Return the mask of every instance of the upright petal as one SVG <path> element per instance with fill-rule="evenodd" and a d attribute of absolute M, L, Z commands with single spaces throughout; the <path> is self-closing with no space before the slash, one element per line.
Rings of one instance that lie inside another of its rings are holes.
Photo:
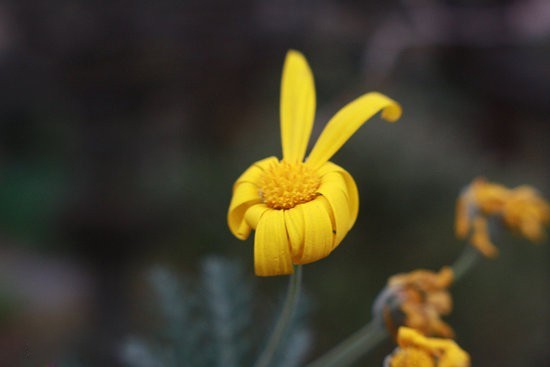
<path fill-rule="evenodd" d="M 371 92 L 360 97 L 343 107 L 327 124 L 307 159 L 307 163 L 315 169 L 319 168 L 332 157 L 357 130 L 367 120 L 378 112 L 382 110 L 382 117 L 392 123 L 401 117 L 401 108 L 399 104 L 391 99 L 377 92 Z"/>
<path fill-rule="evenodd" d="M 259 221 L 256 229 L 254 249 L 255 271 L 256 275 L 261 276 L 268 276 L 290 274 L 293 272 L 293 268 L 289 246 L 285 225 L 283 210 L 266 210 L 263 214 Z"/>
<path fill-rule="evenodd" d="M 303 160 L 311 132 L 314 120 L 316 101 L 313 75 L 307 62 L 304 56 L 297 51 L 290 50 L 287 54 L 283 70 L 281 86 L 280 108 L 281 128 L 283 158 L 290 162 L 297 162 Z"/>

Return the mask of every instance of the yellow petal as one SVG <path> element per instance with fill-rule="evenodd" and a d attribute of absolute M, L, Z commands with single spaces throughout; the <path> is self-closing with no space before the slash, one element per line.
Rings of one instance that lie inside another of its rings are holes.
<path fill-rule="evenodd" d="M 527 219 L 527 217 L 519 226 L 519 232 L 525 237 L 534 243 L 540 243 L 545 240 L 546 236 L 545 231 L 544 233 L 543 226 L 535 219 L 531 218 Z"/>
<path fill-rule="evenodd" d="M 335 240 L 333 244 L 333 248 L 339 245 L 342 240 L 348 232 L 351 227 L 351 212 L 349 206 L 349 202 L 346 183 L 343 177 L 338 172 L 331 172 L 323 177 L 323 179 L 318 191 L 328 202 L 331 208 L 331 216 L 335 233 Z"/>
<path fill-rule="evenodd" d="M 357 130 L 367 120 L 378 112 L 382 110 L 382 118 L 394 123 L 401 115 L 401 108 L 398 103 L 387 97 L 377 92 L 373 92 L 364 95 L 351 102 L 341 109 L 327 124 L 308 157 L 307 161 L 314 169 L 318 168 L 330 159 Z"/>
<path fill-rule="evenodd" d="M 261 202 L 261 199 L 259 195 L 257 186 L 251 183 L 246 182 L 242 182 L 235 185 L 233 194 L 229 208 L 227 217 L 228 225 L 232 233 L 238 238 L 243 240 L 249 237 L 250 232 L 250 228 L 244 220 L 245 212 L 252 206 Z"/>
<path fill-rule="evenodd" d="M 350 229 L 354 224 L 358 216 L 359 204 L 359 196 L 357 187 L 355 182 L 352 176 L 346 171 L 342 169 L 340 173 L 343 176 L 347 186 L 347 191 L 349 203 L 350 211 Z"/>
<path fill-rule="evenodd" d="M 256 229 L 260 220 L 262 216 L 266 211 L 271 210 L 263 203 L 257 203 L 257 204 L 250 206 L 246 211 L 244 215 L 244 218 L 246 222 L 251 228 Z"/>
<path fill-rule="evenodd" d="M 468 211 L 468 194 L 463 194 L 458 198 L 456 203 L 455 218 L 455 233 L 458 238 L 463 239 L 468 235 L 470 228 L 470 220 Z"/>
<path fill-rule="evenodd" d="M 348 199 L 348 203 L 350 214 L 350 220 L 349 227 L 351 228 L 355 222 L 358 214 L 359 204 L 359 199 L 358 190 L 354 180 L 352 176 L 345 170 L 339 166 L 331 162 L 326 162 L 318 171 L 322 182 L 332 180 L 332 178 L 326 178 L 325 176 L 333 173 L 334 172 L 338 173 L 344 179 L 346 186 L 346 191 Z"/>
<path fill-rule="evenodd" d="M 409 347 L 407 348 L 398 348 L 391 356 L 388 360 L 387 366 L 392 367 L 434 367 L 435 365 L 434 358 L 426 351 L 419 348 Z"/>
<path fill-rule="evenodd" d="M 302 206 L 304 205 L 300 205 L 288 210 L 284 210 L 285 222 L 290 246 L 292 257 L 294 262 L 296 262 L 301 258 L 303 253 L 304 235 L 304 231 L 305 227 Z"/>
<path fill-rule="evenodd" d="M 243 240 L 249 237 L 251 228 L 244 219 L 245 214 L 250 207 L 261 202 L 259 191 L 260 180 L 263 173 L 268 167 L 279 160 L 275 157 L 269 157 L 256 162 L 252 165 L 238 178 L 233 186 L 233 194 L 229 208 L 227 217 L 228 225 L 232 233 L 238 238 Z"/>
<path fill-rule="evenodd" d="M 470 239 L 471 244 L 478 249 L 481 253 L 487 257 L 492 258 L 496 257 L 498 254 L 498 250 L 494 244 L 490 241 L 489 232 L 487 218 L 480 216 L 476 216 L 473 221 L 473 226 L 472 235 Z"/>
<path fill-rule="evenodd" d="M 440 357 L 438 367 L 470 367 L 471 365 L 469 354 L 463 350 L 453 341 L 449 340 L 449 344 L 446 348 L 442 356 Z"/>
<path fill-rule="evenodd" d="M 264 212 L 259 221 L 256 229 L 254 249 L 255 271 L 256 275 L 261 276 L 267 276 L 289 274 L 293 273 L 293 268 L 284 218 L 284 212 L 280 210 L 268 210 Z"/>
<path fill-rule="evenodd" d="M 303 212 L 304 226 L 304 240 L 302 253 L 300 258 L 294 260 L 296 264 L 304 264 L 313 262 L 323 258 L 329 255 L 333 247 L 334 235 L 332 229 L 332 225 L 329 212 L 330 209 L 326 201 L 322 196 L 314 200 L 299 206 Z"/>
<path fill-rule="evenodd" d="M 273 164 L 278 162 L 277 158 L 272 156 L 261 160 L 256 162 L 247 169 L 236 181 L 234 187 L 240 183 L 245 182 L 252 183 L 258 185 L 260 181 L 261 177 L 266 169 Z"/>
<path fill-rule="evenodd" d="M 316 101 L 313 75 L 305 58 L 302 54 L 291 49 L 287 54 L 283 70 L 281 86 L 280 114 L 281 122 L 281 131 L 283 158 L 290 162 L 304 161 L 303 160 L 313 125 Z"/>
<path fill-rule="evenodd" d="M 505 204 L 509 199 L 511 197 L 512 191 L 502 185 L 488 182 L 483 177 L 479 177 L 474 180 L 470 186 L 470 189 L 472 193 L 473 200 L 478 208 L 486 215 L 500 215 Z"/>

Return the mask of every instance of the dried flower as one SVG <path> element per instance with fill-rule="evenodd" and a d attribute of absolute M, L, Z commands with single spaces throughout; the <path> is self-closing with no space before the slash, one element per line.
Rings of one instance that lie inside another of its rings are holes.
<path fill-rule="evenodd" d="M 448 290 L 453 281 L 453 273 L 450 267 L 443 267 L 439 273 L 426 270 L 416 270 L 412 272 L 395 275 L 389 278 L 387 285 L 375 302 L 373 310 L 374 314 L 382 316 L 390 332 L 395 334 L 396 330 L 401 326 L 407 326 L 420 331 L 424 334 L 447 337 L 452 337 L 454 333 L 451 327 L 441 319 L 441 315 L 448 315 L 452 309 L 452 299 Z"/>
<path fill-rule="evenodd" d="M 533 187 L 525 185 L 510 189 L 498 184 L 488 182 L 482 178 L 477 178 L 464 190 L 457 201 L 455 231 L 459 238 L 469 238 L 470 243 L 487 257 L 495 257 L 499 251 L 491 241 L 489 227 L 489 218 L 495 218 L 510 230 L 521 235 L 533 242 L 540 242 L 545 239 L 544 226 L 550 224 L 550 206 Z"/>
<path fill-rule="evenodd" d="M 470 356 L 456 344 L 453 340 L 437 338 L 427 338 L 417 331 L 413 329 L 405 327 L 400 327 L 398 333 L 397 340 L 398 346 L 391 355 L 386 358 L 384 367 L 470 367 Z"/>
<path fill-rule="evenodd" d="M 316 99 L 313 76 L 306 60 L 302 54 L 296 51 L 288 51 L 283 69 L 280 112 L 281 116 L 282 160 L 272 157 L 256 162 L 239 177 L 233 187 L 233 194 L 228 213 L 228 225 L 233 234 L 240 239 L 247 239 L 252 229 L 256 231 L 254 247 L 255 274 L 262 276 L 289 274 L 293 272 L 293 264 L 305 264 L 324 258 L 339 245 L 356 220 L 359 204 L 356 184 L 349 172 L 328 161 L 366 120 L 382 110 L 382 118 L 392 122 L 401 116 L 401 108 L 396 102 L 379 93 L 368 93 L 351 102 L 338 112 L 328 123 L 305 161 L 305 155 L 314 120 Z"/>

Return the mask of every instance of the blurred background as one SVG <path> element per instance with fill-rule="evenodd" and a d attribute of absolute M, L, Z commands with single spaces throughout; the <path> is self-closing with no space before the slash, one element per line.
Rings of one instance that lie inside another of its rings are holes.
<path fill-rule="evenodd" d="M 286 50 L 293 47 L 305 53 L 315 74 L 318 107 L 312 143 L 328 119 L 346 103 L 365 92 L 377 90 L 401 102 L 405 115 L 394 125 L 376 118 L 364 125 L 332 160 L 354 175 L 362 198 L 358 221 L 341 246 L 330 257 L 305 267 L 304 286 L 314 306 L 309 314 L 313 340 L 307 361 L 321 354 L 369 320 L 371 303 L 390 275 L 422 267 L 435 270 L 454 261 L 465 245 L 453 237 L 454 203 L 461 188 L 480 175 L 511 187 L 528 182 L 550 197 L 550 2 L 545 0 L 273 1 L 258 0 L 210 1 L 13 1 L 0 2 L 0 359 L 5 366 L 61 366 L 66 360 L 79 366 L 123 366 L 118 353 L 127 335 L 139 331 L 144 318 L 145 275 L 150 267 L 161 264 L 193 279 L 206 255 L 218 255 L 239 261 L 255 287 L 259 307 L 267 314 L 275 314 L 288 277 L 253 278 L 252 238 L 245 242 L 233 238 L 225 224 L 232 183 L 251 162 L 280 153 L 278 109 L 280 75 Z M 501 257 L 483 263 L 452 289 L 456 307 L 448 320 L 457 332 L 457 339 L 478 366 L 546 366 L 550 358 L 549 243 L 538 247 L 506 233 L 497 240 Z M 389 342 L 356 365 L 379 366 L 393 347 Z"/>

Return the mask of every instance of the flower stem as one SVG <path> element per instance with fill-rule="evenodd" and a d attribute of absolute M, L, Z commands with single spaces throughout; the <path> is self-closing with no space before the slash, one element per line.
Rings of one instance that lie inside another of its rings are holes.
<path fill-rule="evenodd" d="M 388 332 L 383 322 L 380 318 L 376 318 L 371 321 L 327 353 L 321 357 L 307 365 L 307 367 L 343 367 L 352 363 L 362 356 L 368 353 L 382 342 L 388 337 Z"/>
<path fill-rule="evenodd" d="M 464 250 L 460 256 L 455 262 L 452 266 L 452 268 L 454 275 L 454 280 L 455 284 L 459 280 L 466 274 L 480 261 L 483 256 L 477 249 L 472 246 L 466 246 Z"/>
<path fill-rule="evenodd" d="M 354 362 L 359 358 L 368 353 L 388 337 L 388 332 L 383 322 L 380 318 L 376 318 L 367 324 L 338 345 L 326 354 L 306 366 L 309 367 L 341 367 L 346 366 Z M 456 282 L 465 276 L 483 257 L 479 251 L 471 246 L 467 246 L 460 256 L 452 266 L 454 277 L 454 281 Z"/>
<path fill-rule="evenodd" d="M 268 367 L 287 332 L 292 319 L 294 315 L 299 298 L 301 286 L 302 272 L 302 265 L 298 265 L 294 267 L 295 272 L 291 275 L 290 279 L 285 302 L 280 316 L 265 348 L 254 365 L 256 367 Z"/>

